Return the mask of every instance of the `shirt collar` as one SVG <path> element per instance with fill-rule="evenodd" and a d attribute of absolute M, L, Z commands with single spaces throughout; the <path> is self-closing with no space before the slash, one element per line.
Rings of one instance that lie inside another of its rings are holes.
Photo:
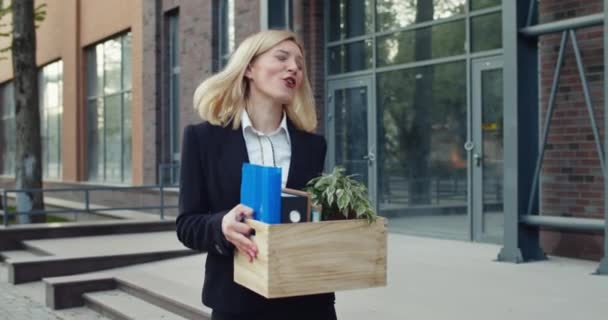
<path fill-rule="evenodd" d="M 265 135 L 265 134 L 255 129 L 252 124 L 250 117 L 248 115 L 247 110 L 243 109 L 241 117 L 241 125 L 244 134 L 248 130 L 249 130 L 257 135 L 261 136 Z M 288 143 L 290 140 L 289 133 L 287 125 L 287 117 L 285 112 L 283 111 L 282 121 L 281 119 L 280 125 L 276 130 L 266 136 L 272 136 L 282 131 L 286 134 Z"/>

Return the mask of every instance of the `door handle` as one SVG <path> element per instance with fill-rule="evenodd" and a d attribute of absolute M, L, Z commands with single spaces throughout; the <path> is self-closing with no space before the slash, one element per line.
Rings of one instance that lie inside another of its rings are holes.
<path fill-rule="evenodd" d="M 479 167 L 481 166 L 482 159 L 483 157 L 478 153 L 474 153 L 473 155 L 474 161 L 476 166 Z"/>
<path fill-rule="evenodd" d="M 374 161 L 375 161 L 375 154 L 373 152 L 369 152 L 368 154 L 363 157 L 363 159 L 368 160 L 370 164 Z"/>

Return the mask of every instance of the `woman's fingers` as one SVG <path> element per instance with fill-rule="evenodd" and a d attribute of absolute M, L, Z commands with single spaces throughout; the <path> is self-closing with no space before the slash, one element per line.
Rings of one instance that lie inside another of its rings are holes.
<path fill-rule="evenodd" d="M 247 255 L 249 259 L 250 262 L 254 260 L 257 255 L 257 249 L 255 249 L 255 246 L 252 241 L 247 238 L 242 234 L 234 232 L 232 239 L 234 241 L 231 241 L 237 248 L 240 252 Z"/>
<path fill-rule="evenodd" d="M 251 227 L 245 223 L 241 222 L 237 222 L 233 224 L 233 230 L 241 234 L 245 235 L 249 235 L 251 232 Z"/>
<path fill-rule="evenodd" d="M 245 218 L 251 218 L 253 214 L 253 210 L 246 206 L 239 204 L 224 216 L 222 223 L 222 231 L 228 241 L 235 245 L 236 248 L 244 254 L 248 255 L 250 262 L 257 256 L 257 246 L 248 238 L 252 231 L 252 228 L 243 222 Z"/>
<path fill-rule="evenodd" d="M 253 209 L 241 204 L 238 204 L 233 210 L 237 216 L 237 221 L 241 221 L 247 218 L 252 218 L 253 216 Z"/>

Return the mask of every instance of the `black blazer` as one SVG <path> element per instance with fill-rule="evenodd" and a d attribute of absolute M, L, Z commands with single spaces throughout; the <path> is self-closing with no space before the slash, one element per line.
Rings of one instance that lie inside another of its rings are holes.
<path fill-rule="evenodd" d="M 252 312 L 281 309 L 294 311 L 316 307 L 323 308 L 334 303 L 334 293 L 277 299 L 267 299 L 233 282 L 233 264 L 234 246 L 226 240 L 221 230 L 222 217 L 240 202 L 240 191 L 242 164 L 249 161 L 242 130 L 234 130 L 230 127 L 215 126 L 206 122 L 196 125 L 191 125 L 185 128 L 183 136 L 179 201 L 179 214 L 176 221 L 178 238 L 183 244 L 192 249 L 207 252 L 202 300 L 204 304 L 215 310 L 227 312 Z M 291 160 L 287 183 L 287 188 L 302 189 L 309 180 L 319 175 L 323 169 L 326 150 L 326 143 L 323 137 L 296 129 L 289 120 L 288 127 L 291 144 Z"/>

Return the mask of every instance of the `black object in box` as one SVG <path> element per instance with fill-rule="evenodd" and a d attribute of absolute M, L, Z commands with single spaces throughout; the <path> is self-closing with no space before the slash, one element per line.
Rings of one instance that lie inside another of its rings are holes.
<path fill-rule="evenodd" d="M 297 190 L 284 188 L 281 197 L 281 223 L 291 223 L 308 222 L 310 221 L 311 203 L 309 194 L 305 192 Z"/>

